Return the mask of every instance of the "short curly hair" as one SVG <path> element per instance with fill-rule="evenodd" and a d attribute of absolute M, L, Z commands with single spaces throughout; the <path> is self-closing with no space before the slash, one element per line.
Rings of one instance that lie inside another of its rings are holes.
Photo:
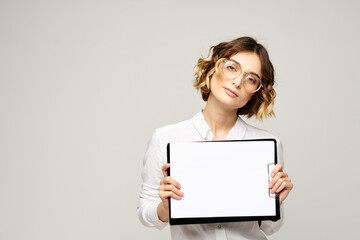
<path fill-rule="evenodd" d="M 210 81 L 213 75 L 217 70 L 218 64 L 217 63 L 219 59 L 226 58 L 228 59 L 232 56 L 240 52 L 251 52 L 255 53 L 259 56 L 261 63 L 261 77 L 262 86 L 259 91 L 256 92 L 244 107 L 238 109 L 237 114 L 246 116 L 250 118 L 255 115 L 257 119 L 261 120 L 265 117 L 275 116 L 273 109 L 276 93 L 273 87 L 274 85 L 274 69 L 266 49 L 254 39 L 250 37 L 241 37 L 228 42 L 222 42 L 217 45 L 210 48 L 209 54 L 208 58 L 200 58 L 197 63 L 194 69 L 195 82 L 192 84 L 196 89 L 200 90 L 204 101 L 207 101 L 210 93 Z"/>

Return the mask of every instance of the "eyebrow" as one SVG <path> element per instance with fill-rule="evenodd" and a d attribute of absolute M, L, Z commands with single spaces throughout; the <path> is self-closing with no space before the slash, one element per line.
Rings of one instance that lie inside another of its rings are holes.
<path fill-rule="evenodd" d="M 254 75 L 256 75 L 260 80 L 261 78 L 257 73 L 253 72 L 247 72 Z M 228 59 L 240 65 L 241 69 L 242 67 L 242 65 L 240 63 L 233 59 Z"/>

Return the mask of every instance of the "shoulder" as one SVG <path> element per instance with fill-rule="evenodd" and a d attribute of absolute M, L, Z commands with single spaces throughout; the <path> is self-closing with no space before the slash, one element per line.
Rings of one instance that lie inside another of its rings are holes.
<path fill-rule="evenodd" d="M 280 140 L 280 139 L 271 133 L 266 130 L 253 126 L 241 119 L 246 128 L 246 133 L 244 138 L 250 139 L 255 138 L 266 138 L 264 139 L 272 138 L 276 139 L 278 143 Z"/>
<path fill-rule="evenodd" d="M 154 131 L 158 132 L 160 134 L 164 134 L 186 128 L 190 125 L 191 125 L 191 119 L 189 119 L 176 123 L 170 124 L 159 127 Z"/>
<path fill-rule="evenodd" d="M 158 138 L 160 142 L 167 143 L 172 141 L 181 140 L 185 140 L 191 136 L 194 131 L 194 129 L 192 119 L 187 119 L 189 120 L 185 120 L 175 123 L 166 125 L 155 129 L 154 135 Z"/>
<path fill-rule="evenodd" d="M 173 139 L 177 139 L 179 135 L 179 133 L 184 132 L 184 128 L 185 129 L 191 124 L 191 120 L 187 120 L 172 124 L 166 125 L 155 129 L 148 143 L 146 153 L 144 160 L 145 162 L 151 155 L 151 159 L 159 159 L 162 161 L 159 161 L 165 163 L 166 155 L 166 145 Z"/>
<path fill-rule="evenodd" d="M 169 134 L 172 134 L 176 132 L 180 131 L 189 127 L 190 124 L 191 126 L 191 120 L 189 119 L 190 120 L 185 120 L 180 122 L 166 125 L 159 127 L 155 129 L 155 133 L 159 135 L 160 136 L 165 136 Z"/>

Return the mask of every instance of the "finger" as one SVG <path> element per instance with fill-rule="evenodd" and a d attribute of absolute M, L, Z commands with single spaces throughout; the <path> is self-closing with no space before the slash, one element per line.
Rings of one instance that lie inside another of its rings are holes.
<path fill-rule="evenodd" d="M 179 200 L 183 197 L 179 196 L 173 192 L 171 191 L 161 191 L 160 190 L 159 195 L 163 202 L 164 201 L 169 197 L 171 197 L 175 199 Z"/>
<path fill-rule="evenodd" d="M 163 165 L 161 169 L 165 178 L 166 177 L 168 176 L 167 169 L 171 166 L 169 165 L 171 164 L 167 163 Z"/>
<path fill-rule="evenodd" d="M 271 176 L 272 177 L 274 177 L 278 172 L 282 172 L 282 165 L 279 163 L 277 164 L 276 165 L 272 171 Z"/>
<path fill-rule="evenodd" d="M 280 192 L 287 187 L 289 183 L 285 180 L 284 179 L 284 183 L 283 181 L 282 183 L 276 191 L 278 194 Z"/>
<path fill-rule="evenodd" d="M 166 185 L 170 184 L 175 186 L 176 188 L 181 189 L 181 187 L 180 183 L 179 183 L 175 180 L 172 178 L 168 176 L 166 177 L 165 177 L 161 180 L 160 185 Z"/>
<path fill-rule="evenodd" d="M 290 178 L 286 177 L 282 179 L 284 179 L 284 182 L 282 184 L 286 183 L 285 184 L 283 188 L 282 186 L 284 185 L 280 185 L 280 186 L 277 190 L 276 192 L 279 192 L 286 188 L 288 190 L 292 190 L 293 186 L 293 185 Z"/>
<path fill-rule="evenodd" d="M 284 181 L 284 178 L 280 178 L 274 185 L 271 190 L 270 192 L 273 193 L 277 192 L 276 191 L 281 185 Z"/>
<path fill-rule="evenodd" d="M 181 200 L 182 198 L 182 197 L 177 195 L 173 192 L 171 192 L 170 197 L 175 198 L 173 199 Z"/>
<path fill-rule="evenodd" d="M 178 189 L 173 185 L 164 185 L 159 188 L 163 191 L 171 191 L 175 193 L 177 195 L 182 197 L 184 195 L 183 192 Z"/>
<path fill-rule="evenodd" d="M 285 178 L 285 173 L 283 172 L 278 172 L 272 180 L 270 181 L 269 186 L 271 188 L 273 187 L 280 178 Z"/>

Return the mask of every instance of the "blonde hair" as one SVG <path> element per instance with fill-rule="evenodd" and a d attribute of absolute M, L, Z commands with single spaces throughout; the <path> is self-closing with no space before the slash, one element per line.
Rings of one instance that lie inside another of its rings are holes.
<path fill-rule="evenodd" d="M 273 109 L 276 93 L 273 87 L 274 85 L 274 69 L 266 49 L 254 39 L 250 37 L 242 37 L 228 42 L 223 42 L 210 48 L 209 55 L 207 58 L 200 58 L 194 68 L 195 81 L 193 85 L 196 89 L 200 90 L 203 100 L 207 101 L 210 94 L 210 80 L 215 72 L 219 72 L 218 69 L 220 61 L 223 58 L 229 59 L 233 55 L 239 52 L 253 52 L 257 54 L 261 61 L 261 77 L 262 86 L 259 91 L 256 92 L 244 107 L 238 109 L 237 114 L 240 115 L 244 115 L 249 118 L 255 115 L 257 119 L 261 120 L 265 117 L 275 116 Z"/>

